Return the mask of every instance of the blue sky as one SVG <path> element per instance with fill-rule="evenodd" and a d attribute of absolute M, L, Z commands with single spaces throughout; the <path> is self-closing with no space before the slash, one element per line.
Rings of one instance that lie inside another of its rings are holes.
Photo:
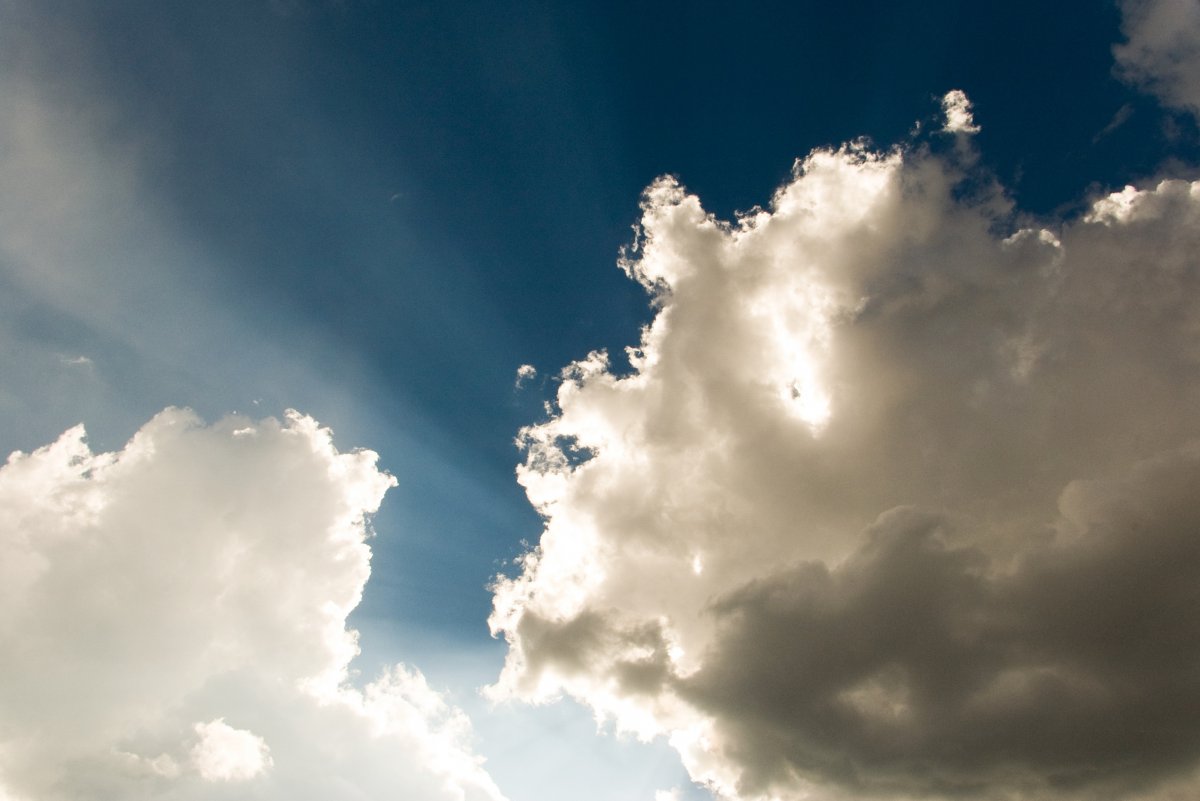
<path fill-rule="evenodd" d="M 616 266 L 640 219 L 650 228 L 660 201 L 638 201 L 659 176 L 672 175 L 719 220 L 769 203 L 779 187 L 802 184 L 795 160 L 866 136 L 872 153 L 900 146 L 911 164 L 947 175 L 946 201 L 928 214 L 949 232 L 910 262 L 984 263 L 1018 232 L 1046 230 L 1083 254 L 1118 252 L 1075 231 L 1101 225 L 1095 201 L 1130 184 L 1149 193 L 1164 178 L 1191 180 L 1200 154 L 1191 73 L 1165 78 L 1160 62 L 1134 54 L 1120 67 L 1113 52 L 1148 8 L 1195 22 L 1191 3 L 862 3 L 849 10 L 824 4 L 442 3 L 293 0 L 203 3 L 0 1 L 0 287 L 0 450 L 32 452 L 82 421 L 93 452 L 116 451 L 164 407 L 188 407 L 210 424 L 234 412 L 256 421 L 295 408 L 332 429 L 340 452 L 369 447 L 396 482 L 374 517 L 370 579 L 348 625 L 360 630 L 362 682 L 398 660 L 416 666 L 470 716 L 491 777 L 508 798 L 645 799 L 674 788 L 687 798 L 738 791 L 747 799 L 798 792 L 788 781 L 933 798 L 894 765 L 852 781 L 797 745 L 778 769 L 755 764 L 730 744 L 720 758 L 680 757 L 666 739 L 688 727 L 659 706 L 651 745 L 596 732 L 592 710 L 631 730 L 640 717 L 600 691 L 599 675 L 556 667 L 558 704 L 529 706 L 539 647 L 511 621 L 488 634 L 498 572 L 556 586 L 548 568 L 513 562 L 543 535 L 584 514 L 641 502 L 561 470 L 572 490 L 536 510 L 513 473 L 528 457 L 513 444 L 523 426 L 537 426 L 526 453 L 599 436 L 588 419 L 627 420 L 602 402 L 575 421 L 560 393 L 563 368 L 603 348 L 612 370 L 577 379 L 581 399 L 634 372 L 623 352 L 653 320 L 690 320 L 685 290 L 649 297 L 678 275 L 645 256 L 642 287 Z M 1196 416 L 1170 399 L 1191 396 L 1191 362 L 1183 356 L 1132 377 L 1181 385 L 1135 400 L 1166 421 L 1154 433 L 1123 412 L 1120 445 L 1099 454 L 1071 439 L 1080 461 L 1051 471 L 1055 498 L 1072 481 L 1094 480 L 1084 455 L 1118 471 L 1198 435 Z M 814 501 L 788 517 L 860 529 L 895 505 L 945 503 L 964 514 L 1011 501 L 987 479 L 955 496 L 894 482 L 840 517 Z M 689 705 L 730 739 L 736 728 L 715 675 L 662 695 Z M 857 551 L 761 542 L 782 564 L 822 558 L 834 567 Z M 980 132 L 943 132 L 943 96 L 964 90 Z M 1082 300 L 1032 353 L 1087 339 Z M 1150 248 L 1127 263 L 1192 263 L 1185 215 L 1168 254 Z M 742 565 L 703 602 L 744 596 L 767 573 Z M 21 799 L 45 786 L 0 761 L 0 791 Z M 597 523 L 598 553 L 629 552 L 622 522 Z M 1087 363 L 1149 364 L 1142 349 L 1113 345 Z M 1045 397 L 1102 386 L 1064 372 L 1046 381 Z M 730 336 L 709 342 L 714 366 L 727 344 L 752 362 L 762 348 Z M 511 700 L 492 709 L 476 689 L 497 682 L 504 668 Z M 1006 332 L 1013 315 L 982 304 L 972 312 Z M 654 606 L 621 607 L 630 620 L 657 620 L 668 611 Z M 1048 522 L 1060 507 L 1044 498 L 1020 514 Z M 1062 767 L 1030 757 L 1020 768 L 1036 779 Z M 1098 409 L 1078 424 L 1087 433 L 1115 424 Z M 1179 48 L 1194 54 L 1200 31 L 1181 27 Z M 598 595 L 585 602 L 600 617 L 621 605 Z M 1007 399 L 983 425 L 1006 432 Z M 737 637 L 701 641 L 715 660 Z M 892 279 L 863 277 L 865 301 Z M 694 430 L 723 436 L 720 420 L 702 418 Z M 911 176 L 923 199 L 943 184 Z M 879 252 L 909 252 L 900 234 Z M 844 183 L 862 164 L 828 172 Z M 946 365 L 969 358 L 945 344 Z M 987 553 L 1022 553 L 1009 539 Z M 984 460 L 962 469 L 1000 475 Z M 890 275 L 925 281 L 903 264 Z M 929 381 L 958 381 L 948 366 Z M 538 375 L 517 383 L 521 364 Z M 756 489 L 745 502 L 768 508 Z"/>

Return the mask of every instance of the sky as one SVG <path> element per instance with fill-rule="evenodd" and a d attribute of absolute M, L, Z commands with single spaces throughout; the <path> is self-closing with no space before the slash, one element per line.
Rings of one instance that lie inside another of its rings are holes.
<path fill-rule="evenodd" d="M 230 0 L 203 2 L 0 0 L 0 453 L 0 684 L 0 801 L 88 799 L 417 799 L 421 801 L 797 801 L 801 799 L 1192 799 L 1200 782 L 1200 503 L 1200 4 L 1195 0 L 1035 3 L 541 3 Z"/>

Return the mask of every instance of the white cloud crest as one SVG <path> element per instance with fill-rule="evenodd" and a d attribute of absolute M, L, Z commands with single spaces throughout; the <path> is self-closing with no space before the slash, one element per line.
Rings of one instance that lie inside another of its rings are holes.
<path fill-rule="evenodd" d="M 80 426 L 35 453 L 14 453 L 0 472 L 0 651 L 7 655 L 0 691 L 0 786 L 16 801 L 114 797 L 188 800 L 230 798 L 331 800 L 372 797 L 492 801 L 503 798 L 470 749 L 470 724 L 413 670 L 398 666 L 361 690 L 348 683 L 348 664 L 357 652 L 357 633 L 346 628 L 346 617 L 359 601 L 370 571 L 366 521 L 395 480 L 376 469 L 372 451 L 337 452 L 329 432 L 310 418 L 290 412 L 283 422 L 232 417 L 207 427 L 187 410 L 167 409 L 148 423 L 118 453 L 92 454 Z"/>
<path fill-rule="evenodd" d="M 1048 228 L 1023 224 L 998 188 L 959 197 L 973 154 L 933 157 L 919 147 L 878 152 L 858 145 L 812 152 L 770 204 L 730 224 L 716 220 L 673 179 L 660 179 L 645 192 L 639 240 L 621 266 L 653 294 L 658 313 L 629 353 L 632 373 L 618 374 L 600 351 L 564 369 L 554 415 L 520 433 L 527 457 L 517 474 L 546 528 L 516 577 L 498 579 L 491 625 L 511 646 L 493 695 L 539 701 L 570 693 L 625 731 L 670 738 L 694 778 L 728 799 L 888 796 L 1091 797 L 1101 790 L 1132 798 L 1184 773 L 1200 758 L 1193 665 L 1200 659 L 1195 587 L 1200 585 L 1200 506 L 1194 501 L 1200 466 L 1200 401 L 1200 184 L 1172 180 L 1098 199 L 1085 219 Z"/>

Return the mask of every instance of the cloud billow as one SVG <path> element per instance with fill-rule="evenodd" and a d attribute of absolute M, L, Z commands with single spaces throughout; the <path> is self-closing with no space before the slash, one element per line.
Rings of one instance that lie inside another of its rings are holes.
<path fill-rule="evenodd" d="M 0 470 L 0 642 L 5 680 L 0 687 L 0 798 L 11 801 L 95 798 L 331 800 L 396 796 L 453 801 L 499 801 L 503 798 L 470 749 L 470 723 L 413 669 L 398 665 L 362 688 L 349 683 L 349 662 L 357 653 L 357 633 L 345 626 L 370 573 L 367 521 L 395 479 L 377 470 L 373 451 L 337 452 L 330 431 L 294 412 L 282 422 L 231 417 L 208 427 L 187 410 L 167 409 L 148 422 L 119 453 L 92 454 L 80 425 L 34 453 L 14 453 Z"/>
<path fill-rule="evenodd" d="M 694 778 L 729 799 L 800 798 L 817 788 L 827 796 L 1133 797 L 1184 779 L 1200 759 L 1199 666 L 1200 506 L 1193 498 L 1200 472 L 1200 348 L 1200 185 L 1169 180 L 1096 199 L 1085 217 L 1046 225 L 1024 220 L 999 187 L 973 172 L 971 152 L 934 156 L 918 144 L 881 152 L 860 144 L 811 153 L 765 209 L 719 222 L 673 179 L 658 180 L 645 194 L 639 239 L 622 266 L 653 295 L 657 310 L 622 375 L 598 352 L 564 370 L 554 415 L 520 434 L 528 457 L 517 473 L 546 528 L 516 576 L 497 580 L 492 627 L 511 647 L 494 695 L 539 700 L 570 693 L 624 730 L 671 739 Z"/>

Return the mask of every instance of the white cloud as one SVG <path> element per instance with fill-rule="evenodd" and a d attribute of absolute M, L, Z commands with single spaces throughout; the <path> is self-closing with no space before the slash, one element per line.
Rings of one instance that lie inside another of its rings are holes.
<path fill-rule="evenodd" d="M 520 387 L 526 382 L 531 380 L 537 376 L 537 370 L 533 365 L 527 364 L 522 364 L 517 368 L 516 375 L 515 386 Z"/>
<path fill-rule="evenodd" d="M 199 739 L 190 752 L 191 762 L 202 778 L 208 781 L 246 781 L 262 773 L 273 764 L 268 747 L 262 738 L 248 731 L 235 729 L 226 724 L 222 717 L 207 723 L 198 723 L 193 727 Z"/>
<path fill-rule="evenodd" d="M 945 118 L 943 130 L 948 133 L 965 134 L 976 134 L 982 129 L 974 122 L 971 103 L 966 94 L 961 90 L 956 89 L 948 92 L 943 96 L 941 103 Z"/>
<path fill-rule="evenodd" d="M 646 191 L 640 241 L 623 268 L 653 294 L 658 312 L 630 354 L 633 372 L 618 376 L 601 352 L 566 368 L 553 417 L 521 432 L 528 457 L 517 473 L 546 528 L 516 577 L 497 581 L 492 626 L 511 646 L 493 696 L 547 700 L 565 692 L 642 737 L 667 736 L 695 778 L 729 799 L 886 796 L 1134 797 L 1188 771 L 1200 756 L 1194 666 L 1200 658 L 1195 587 L 1200 585 L 1200 449 L 1200 363 L 1200 184 L 1170 180 L 1100 198 L 1084 219 L 1047 228 L 1024 225 L 1000 192 L 961 201 L 955 188 L 971 174 L 922 150 L 878 152 L 856 146 L 810 154 L 766 210 L 729 224 L 716 220 L 673 180 L 660 180 Z"/>
<path fill-rule="evenodd" d="M 1123 15 L 1122 29 L 1129 41 L 1114 48 L 1120 74 L 1128 81 L 1143 86 L 1168 105 L 1186 109 L 1200 115 L 1200 4 L 1192 0 L 1124 0 L 1120 4 Z"/>
<path fill-rule="evenodd" d="M 394 479 L 378 471 L 372 451 L 337 452 L 327 429 L 292 412 L 283 422 L 232 417 L 207 427 L 186 410 L 167 409 L 145 425 L 119 453 L 92 454 L 80 426 L 31 454 L 15 453 L 0 471 L 0 652 L 5 654 L 0 692 L 0 786 L 16 799 L 137 798 L 351 799 L 381 797 L 491 801 L 503 798 L 470 750 L 470 724 L 413 670 L 399 666 L 360 690 L 348 682 L 348 663 L 357 652 L 356 633 L 345 626 L 370 572 L 366 523 Z"/>

